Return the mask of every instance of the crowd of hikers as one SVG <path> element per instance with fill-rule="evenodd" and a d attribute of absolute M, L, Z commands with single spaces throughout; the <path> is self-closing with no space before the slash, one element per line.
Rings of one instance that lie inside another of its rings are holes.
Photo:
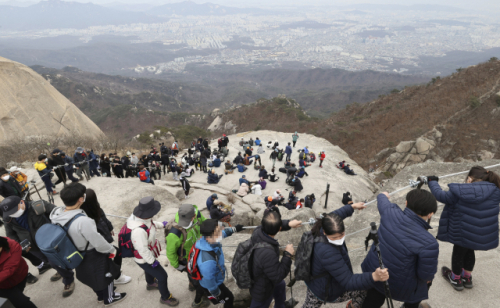
<path fill-rule="evenodd" d="M 439 241 L 453 244 L 451 267 L 443 266 L 439 274 L 457 291 L 473 288 L 472 275 L 475 264 L 475 252 L 495 249 L 499 243 L 499 228 L 500 178 L 496 173 L 479 166 L 470 169 L 464 183 L 449 184 L 449 191 L 443 191 L 436 176 L 419 177 L 420 183 L 428 185 L 430 192 L 416 187 L 407 194 L 404 209 L 391 202 L 387 192 L 377 195 L 377 206 L 381 218 L 377 238 L 361 265 L 361 273 L 354 273 L 345 240 L 346 232 L 343 220 L 366 206 L 363 202 L 354 202 L 349 192 L 343 194 L 342 207 L 330 213 L 324 213 L 317 217 L 310 231 L 304 232 L 298 246 L 281 246 L 276 237 L 279 233 L 302 227 L 304 222 L 281 219 L 280 206 L 295 209 L 312 206 L 315 200 L 314 194 L 299 199 L 296 195 L 300 190 L 295 189 L 290 192 L 287 203 L 280 190 L 265 198 L 266 208 L 259 226 L 254 229 L 249 240 L 239 243 L 231 263 L 231 272 L 239 289 L 248 289 L 251 296 L 250 308 L 268 308 L 274 299 L 275 308 L 294 307 L 294 299 L 287 299 L 285 278 L 292 277 L 292 263 L 296 262 L 293 281 L 302 279 L 308 287 L 302 308 L 320 307 L 326 303 L 347 302 L 347 308 L 361 308 L 381 307 L 387 299 L 403 302 L 402 308 L 425 308 L 431 306 L 423 301 L 429 298 L 429 291 L 438 269 Z M 128 297 L 126 293 L 117 291 L 116 286 L 130 282 L 132 278 L 121 273 L 122 258 L 131 258 L 144 273 L 146 290 L 159 292 L 159 302 L 167 306 L 202 307 L 221 304 L 226 308 L 234 307 L 235 295 L 225 284 L 227 276 L 222 240 L 245 229 L 242 225 L 223 227 L 233 213 L 224 211 L 225 204 L 213 193 L 205 202 L 211 217 L 204 217 L 197 205 L 182 203 L 172 221 L 155 221 L 163 205 L 152 197 L 145 197 L 140 200 L 114 239 L 114 228 L 99 203 L 95 192 L 76 181 L 63 187 L 59 194 L 64 206 L 58 207 L 44 200 L 32 201 L 26 195 L 28 177 L 16 168 L 0 169 L 0 193 L 4 198 L 0 205 L 7 237 L 0 237 L 0 297 L 8 298 L 16 307 L 37 307 L 23 292 L 27 283 L 36 283 L 36 277 L 28 272 L 27 259 L 38 269 L 40 275 L 51 269 L 57 270 L 51 281 L 63 280 L 63 297 L 71 296 L 75 288 L 75 278 L 94 291 L 97 301 L 107 306 L 121 302 Z M 173 268 L 186 274 L 186 289 L 195 293 L 191 304 L 181 303 L 169 290 L 168 274 L 158 259 L 164 252 Z M 437 212 L 437 202 L 445 203 L 436 238 L 428 232 L 433 215 Z M 311 151 L 306 147 L 299 151 L 305 168 L 311 164 Z M 48 169 L 49 160 L 39 157 L 37 171 Z M 158 229 L 164 229 L 166 253 L 157 238 Z M 240 187 L 260 184 L 249 182 L 244 175 L 239 179 Z M 268 148 L 273 153 L 280 153 L 278 142 L 271 142 Z M 181 182 L 188 173 L 171 169 Z M 296 179 L 297 168 L 290 163 L 288 168 L 296 169 L 290 178 Z M 58 178 L 64 183 L 64 177 L 60 169 Z M 294 146 L 299 134 L 293 134 Z"/>

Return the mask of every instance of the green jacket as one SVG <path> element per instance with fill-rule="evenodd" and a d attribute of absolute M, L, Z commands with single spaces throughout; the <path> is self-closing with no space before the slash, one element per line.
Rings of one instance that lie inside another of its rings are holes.
<path fill-rule="evenodd" d="M 292 135 L 292 140 L 296 142 L 297 141 L 299 137 L 298 134 L 297 135 L 296 133 Z"/>
<path fill-rule="evenodd" d="M 170 232 L 166 238 L 166 242 L 167 246 L 166 251 L 167 257 L 171 265 L 175 268 L 179 267 L 179 263 L 183 263 L 185 265 L 187 262 L 187 257 L 193 245 L 201 238 L 200 227 L 202 223 L 206 218 L 201 214 L 196 205 L 192 205 L 195 209 L 195 218 L 193 221 L 194 226 L 186 230 L 187 234 L 187 238 L 184 247 L 185 252 L 180 252 L 179 250 L 183 240 L 183 236 L 181 233 L 180 237 L 175 234 Z M 178 213 L 176 213 L 175 220 L 176 224 L 179 220 Z M 181 260 L 179 260 L 179 255 L 183 256 Z"/>

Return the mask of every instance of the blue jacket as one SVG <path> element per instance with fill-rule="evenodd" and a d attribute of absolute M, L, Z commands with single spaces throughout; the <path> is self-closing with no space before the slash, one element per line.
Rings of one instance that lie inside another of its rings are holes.
<path fill-rule="evenodd" d="M 88 158 L 85 153 L 81 153 L 75 152 L 74 156 L 73 157 L 75 164 L 78 167 L 80 167 L 80 165 L 84 165 L 88 163 Z"/>
<path fill-rule="evenodd" d="M 438 183 L 434 181 L 429 181 L 429 188 L 438 201 L 445 204 L 439 223 L 437 239 L 471 249 L 476 250 L 488 250 L 498 247 L 499 243 L 499 226 L 498 221 L 500 197 L 500 190 L 495 184 L 488 182 L 476 182 L 468 184 L 449 184 L 449 191 L 443 191 Z"/>
<path fill-rule="evenodd" d="M 216 167 L 220 167 L 221 163 L 221 160 L 219 158 L 215 158 L 217 159 L 213 160 L 213 166 Z"/>
<path fill-rule="evenodd" d="M 381 218 L 378 234 L 382 259 L 390 274 L 389 282 L 391 294 L 394 300 L 413 303 L 428 299 L 428 292 L 427 281 L 432 281 L 437 271 L 439 248 L 437 240 L 427 230 L 431 228 L 429 224 L 410 209 L 401 210 L 399 206 L 390 202 L 385 195 L 381 194 L 377 196 L 378 208 Z M 361 266 L 363 271 L 371 273 L 379 266 L 378 255 L 373 244 Z M 376 282 L 375 287 L 380 293 L 384 295 L 384 283 Z"/>
<path fill-rule="evenodd" d="M 150 183 L 150 172 L 147 170 L 145 170 L 145 174 L 147 178 L 145 181 L 140 180 L 142 181 L 140 182 Z M 141 171 L 137 173 L 138 178 L 140 179 L 140 173 Z"/>
<path fill-rule="evenodd" d="M 97 168 L 99 164 L 97 158 L 98 158 L 92 151 L 89 155 L 89 169 L 97 169 Z"/>
<path fill-rule="evenodd" d="M 297 172 L 297 176 L 300 178 L 304 178 L 303 177 L 305 174 L 306 173 L 304 168 L 300 168 L 298 174 Z"/>
<path fill-rule="evenodd" d="M 240 187 L 242 183 L 246 183 L 249 187 L 250 185 L 249 181 L 244 178 L 240 178 L 239 181 L 239 185 Z"/>
<path fill-rule="evenodd" d="M 254 141 L 255 145 L 259 146 L 261 144 L 261 140 L 258 140 L 258 139 Z"/>
<path fill-rule="evenodd" d="M 300 167 L 305 166 L 303 167 L 307 166 L 306 162 L 302 159 L 299 160 L 299 165 Z"/>
<path fill-rule="evenodd" d="M 214 203 L 215 200 L 212 199 L 212 196 L 211 196 L 207 199 L 206 204 L 207 208 L 210 212 L 211 207 L 215 204 Z"/>
<path fill-rule="evenodd" d="M 285 154 L 291 155 L 292 153 L 292 147 L 288 145 L 287 145 L 285 149 Z"/>
<path fill-rule="evenodd" d="M 207 183 L 210 184 L 217 184 L 219 181 L 219 176 L 217 174 L 213 173 L 210 172 L 208 175 L 207 179 Z"/>
<path fill-rule="evenodd" d="M 259 178 L 262 177 L 262 178 L 266 179 L 268 178 L 268 174 L 267 170 L 263 169 L 262 168 L 259 172 Z"/>
<path fill-rule="evenodd" d="M 329 243 L 325 235 L 321 235 L 321 241 L 315 243 L 311 262 L 311 272 L 312 276 L 317 276 L 327 272 L 329 275 L 313 280 L 307 283 L 308 288 L 312 291 L 315 296 L 324 301 L 333 302 L 346 291 L 357 290 L 366 290 L 374 287 L 375 283 L 372 277 L 372 273 L 368 272 L 359 274 L 353 274 L 353 270 L 345 242 L 342 246 L 337 246 Z M 349 217 L 353 214 L 354 210 L 350 204 L 332 212 L 338 215 L 343 219 Z M 328 288 L 328 298 L 325 294 L 329 277 L 330 281 Z"/>
<path fill-rule="evenodd" d="M 237 167 L 239 172 L 244 172 L 246 168 L 244 165 L 239 165 L 238 163 Z"/>
<path fill-rule="evenodd" d="M 212 295 L 217 296 L 221 293 L 219 286 L 224 282 L 226 271 L 224 260 L 224 256 L 221 245 L 220 243 L 212 244 L 208 243 L 203 236 L 195 245 L 200 251 L 197 261 L 198 268 L 203 278 L 200 282 L 201 286 L 208 290 Z M 231 236 L 233 232 L 231 228 L 227 228 L 222 231 L 223 238 Z M 213 251 L 217 256 L 216 260 L 209 254 L 205 251 Z"/>
<path fill-rule="evenodd" d="M 309 152 L 309 151 L 306 147 L 303 149 L 305 154 L 308 154 Z"/>
<path fill-rule="evenodd" d="M 74 161 L 70 156 L 65 156 L 64 160 L 65 164 L 67 164 L 69 165 L 64 167 L 65 171 L 69 172 L 73 171 L 73 167 Z"/>

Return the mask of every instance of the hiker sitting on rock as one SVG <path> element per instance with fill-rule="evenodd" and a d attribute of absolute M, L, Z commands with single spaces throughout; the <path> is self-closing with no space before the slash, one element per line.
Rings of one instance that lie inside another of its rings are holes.
<path fill-rule="evenodd" d="M 367 293 L 365 290 L 373 288 L 377 281 L 387 281 L 390 277 L 387 269 L 381 269 L 377 267 L 373 272 L 354 274 L 345 241 L 345 229 L 343 221 L 346 218 L 352 216 L 354 209 L 365 209 L 364 203 L 357 203 L 352 205 L 347 205 L 328 214 L 324 213 L 322 218 L 317 218 L 316 222 L 311 231 L 306 232 L 304 236 L 316 238 L 314 241 L 301 240 L 301 244 L 306 243 L 310 243 L 312 252 L 311 260 L 300 260 L 303 262 L 296 264 L 311 264 L 310 270 L 303 268 L 299 265 L 299 269 L 297 273 L 300 280 L 300 274 L 309 271 L 311 277 L 320 276 L 316 279 L 306 282 L 307 288 L 307 292 L 304 307 L 319 308 L 325 303 L 337 303 L 349 301 L 347 308 L 360 308 Z"/>
<path fill-rule="evenodd" d="M 305 174 L 307 177 L 308 175 L 306 171 L 305 172 L 305 167 L 304 166 L 300 167 L 300 168 L 297 174 L 297 175 L 299 178 L 303 178 Z"/>
<path fill-rule="evenodd" d="M 11 196 L 16 196 L 22 198 L 23 196 L 23 187 L 20 182 L 9 173 L 4 167 L 0 167 L 0 179 L 1 177 L 0 186 L 0 195 L 4 198 Z M 50 170 L 45 168 L 42 170 L 47 170 L 48 173 Z M 51 188 L 52 188 L 52 184 L 48 184 Z M 45 176 L 50 178 L 50 175 Z M 42 161 L 45 159 L 45 154 L 44 157 Z M 38 158 L 40 159 L 42 155 Z M 42 174 L 38 173 L 42 176 Z M 41 179 L 44 180 L 44 178 Z"/>
<path fill-rule="evenodd" d="M 315 195 L 313 194 L 309 195 L 306 195 L 305 199 L 305 203 L 304 206 L 312 209 L 313 205 L 316 200 Z"/>
<path fill-rule="evenodd" d="M 351 192 L 347 192 L 343 194 L 342 202 L 344 205 L 351 204 L 353 203 L 351 194 L 349 193 Z"/>
<path fill-rule="evenodd" d="M 239 196 L 242 197 L 246 196 L 249 192 L 250 191 L 249 184 L 246 183 L 248 182 L 241 182 L 240 186 L 237 192 L 235 193 Z"/>
<path fill-rule="evenodd" d="M 241 163 L 243 163 L 243 157 L 241 156 L 241 152 L 238 152 L 238 154 L 233 161 L 234 164 L 239 165 Z"/>
<path fill-rule="evenodd" d="M 214 202 L 214 206 L 211 207 L 210 212 L 210 217 L 211 219 L 215 219 L 221 222 L 224 222 L 229 223 L 231 219 L 231 218 L 234 214 L 234 210 L 229 210 L 230 207 L 219 201 L 216 205 Z"/>
<path fill-rule="evenodd" d="M 225 170 L 226 174 L 229 173 L 231 173 L 232 174 L 234 169 L 238 168 L 237 167 L 233 165 L 230 161 L 231 160 L 227 160 L 227 162 L 225 164 Z"/>
<path fill-rule="evenodd" d="M 252 193 L 252 194 L 259 195 L 259 196 L 262 195 L 262 187 L 260 183 L 259 185 L 260 181 L 259 183 L 253 185 L 251 189 Z"/>
<path fill-rule="evenodd" d="M 260 154 L 266 153 L 265 152 L 265 151 L 262 144 L 259 144 L 257 149 L 257 153 Z"/>
<path fill-rule="evenodd" d="M 218 175 L 216 174 L 214 169 L 211 169 L 209 173 L 208 174 L 207 183 L 210 184 L 217 184 L 219 182 L 223 175 Z"/>
<path fill-rule="evenodd" d="M 259 178 L 268 179 L 268 173 L 266 169 L 265 170 L 265 166 L 261 166 L 259 173 Z"/>
<path fill-rule="evenodd" d="M 238 172 L 245 172 L 248 168 L 246 167 L 241 163 L 237 165 Z"/>
<path fill-rule="evenodd" d="M 347 166 L 346 164 L 344 168 L 343 168 L 345 173 L 349 175 L 356 175 L 353 170 L 349 168 L 350 166 L 348 163 Z"/>
<path fill-rule="evenodd" d="M 144 165 L 140 165 L 139 167 L 140 171 L 137 174 L 141 182 L 148 183 L 155 185 L 154 180 L 150 178 L 150 173 Z"/>

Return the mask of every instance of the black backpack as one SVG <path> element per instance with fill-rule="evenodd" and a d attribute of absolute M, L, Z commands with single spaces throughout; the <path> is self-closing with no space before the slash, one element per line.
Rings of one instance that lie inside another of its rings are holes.
<path fill-rule="evenodd" d="M 239 243 L 235 253 L 231 267 L 232 274 L 235 279 L 237 286 L 241 289 L 250 289 L 254 282 L 251 272 L 252 272 L 251 265 L 253 262 L 253 254 L 254 250 L 261 248 L 268 247 L 272 248 L 271 244 L 264 242 L 260 242 L 254 245 L 252 243 L 251 239 L 246 240 L 246 241 Z"/>
<path fill-rule="evenodd" d="M 295 255 L 295 280 L 302 280 L 308 282 L 328 275 L 328 280 L 326 286 L 325 299 L 328 298 L 328 293 L 331 280 L 330 273 L 326 272 L 316 276 L 312 276 L 311 271 L 311 261 L 314 245 L 314 243 L 321 242 L 326 242 L 325 238 L 321 236 L 317 237 L 314 237 L 311 231 L 306 231 L 302 236 Z"/>

